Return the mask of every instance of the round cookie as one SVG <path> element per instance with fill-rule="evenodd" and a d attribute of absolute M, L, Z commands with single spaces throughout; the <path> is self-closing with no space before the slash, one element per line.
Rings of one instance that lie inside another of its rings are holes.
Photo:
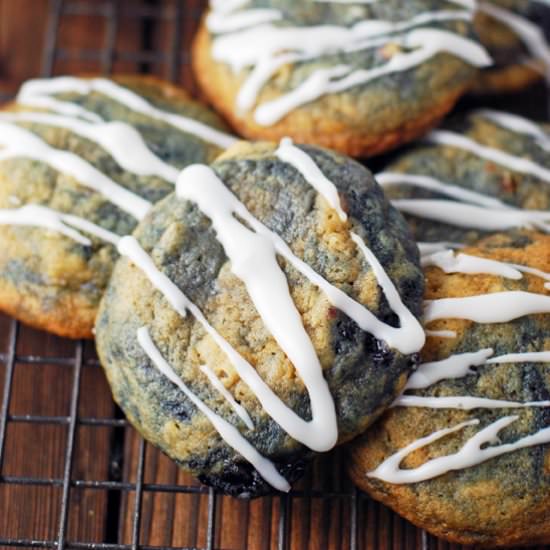
<path fill-rule="evenodd" d="M 424 340 L 424 331 L 414 316 L 419 310 L 424 285 L 416 248 L 403 218 L 391 207 L 365 167 L 328 150 L 294 145 L 287 139 L 278 147 L 270 143 L 238 144 L 209 167 L 197 165 L 182 171 L 175 195 L 162 200 L 119 248 L 125 257 L 118 262 L 100 308 L 96 326 L 97 349 L 116 400 L 141 434 L 202 481 L 228 494 L 252 497 L 277 489 L 288 490 L 314 452 L 323 452 L 363 431 L 395 397 L 404 384 Z"/>
<path fill-rule="evenodd" d="M 550 48 L 544 34 L 544 22 L 548 21 L 549 10 L 544 1 L 518 0 L 493 0 L 479 2 L 475 22 L 475 26 L 481 41 L 492 57 L 494 64 L 481 72 L 474 85 L 474 91 L 480 93 L 496 93 L 520 91 L 543 78 L 545 74 L 550 74 Z"/>
<path fill-rule="evenodd" d="M 524 231 L 492 236 L 458 254 L 448 251 L 431 256 L 426 269 L 427 299 L 425 321 L 430 333 L 422 353 L 422 364 L 409 380 L 405 391 L 388 412 L 356 442 L 351 445 L 349 470 L 355 484 L 420 527 L 453 542 L 491 547 L 550 543 L 550 359 L 548 336 L 550 332 L 550 236 Z"/>
<path fill-rule="evenodd" d="M 488 234 L 523 227 L 550 232 L 550 140 L 546 127 L 513 114 L 484 109 L 464 114 L 453 118 L 441 128 L 429 133 L 424 140 L 397 155 L 384 171 L 376 175 L 376 179 L 396 207 L 405 214 L 416 238 L 420 243 L 430 243 L 429 250 L 442 241 L 456 243 L 471 243 Z"/>
<path fill-rule="evenodd" d="M 154 203 L 172 192 L 180 169 L 194 162 L 209 162 L 236 140 L 224 132 L 224 125 L 216 115 L 190 99 L 185 91 L 153 78 L 128 76 L 113 79 L 65 77 L 31 81 L 23 85 L 16 101 L 0 111 L 0 288 L 0 309 L 28 324 L 66 337 L 91 338 L 97 308 L 117 256 L 115 246 L 119 237 L 130 233 Z"/>
<path fill-rule="evenodd" d="M 287 135 L 299 142 L 321 145 L 354 156 L 369 156 L 394 148 L 423 134 L 441 119 L 470 85 L 479 67 L 490 65 L 490 59 L 473 32 L 473 4 L 467 1 L 401 0 L 356 3 L 309 0 L 297 3 L 286 0 L 238 0 L 233 2 L 212 1 L 210 11 L 203 20 L 193 46 L 193 64 L 196 77 L 204 92 L 216 109 L 226 117 L 237 131 L 247 138 L 277 140 Z"/>

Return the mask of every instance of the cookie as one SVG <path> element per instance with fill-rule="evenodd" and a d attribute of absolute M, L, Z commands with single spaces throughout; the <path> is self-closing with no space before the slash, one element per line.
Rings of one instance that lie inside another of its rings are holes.
<path fill-rule="evenodd" d="M 548 344 L 550 325 L 550 236 L 525 231 L 493 236 L 457 254 L 449 251 L 432 255 L 426 269 L 427 290 L 424 321 L 432 332 L 422 353 L 422 362 L 393 406 L 350 450 L 350 474 L 357 485 L 414 523 L 436 535 L 454 542 L 487 546 L 508 546 L 550 543 L 550 355 Z"/>
<path fill-rule="evenodd" d="M 23 85 L 16 101 L 0 111 L 0 278 L 0 309 L 28 324 L 66 337 L 90 339 L 97 309 L 117 256 L 115 245 L 120 237 L 130 233 L 155 202 L 172 192 L 180 169 L 194 162 L 209 162 L 236 140 L 224 131 L 225 127 L 217 116 L 189 98 L 183 90 L 149 77 L 127 76 L 113 79 L 65 77 L 32 81 Z"/>
<path fill-rule="evenodd" d="M 97 348 L 115 398 L 131 422 L 148 439 L 203 482 L 231 495 L 253 497 L 275 490 L 288 490 L 315 452 L 323 452 L 363 431 L 400 392 L 423 344 L 424 332 L 415 317 L 421 304 L 423 281 L 416 248 L 402 216 L 390 206 L 367 169 L 338 153 L 283 141 L 279 147 L 271 143 L 237 144 L 211 166 L 195 165 L 182 171 L 175 194 L 159 202 L 131 236 L 123 239 L 118 247 L 122 254 L 102 302 L 96 325 Z"/>
<path fill-rule="evenodd" d="M 550 79 L 550 47 L 544 33 L 544 22 L 548 21 L 549 9 L 544 1 L 516 0 L 492 0 L 479 2 L 475 22 L 475 26 L 482 42 L 489 52 L 493 60 L 493 66 L 484 69 L 475 83 L 474 91 L 480 93 L 488 93 L 517 92 L 542 79 L 546 75 Z"/>
<path fill-rule="evenodd" d="M 239 133 L 251 139 L 267 139 L 275 141 L 287 135 L 300 142 L 325 146 L 353 156 L 368 156 L 383 152 L 422 135 L 442 118 L 471 84 L 478 68 L 490 65 L 490 58 L 473 33 L 473 2 L 460 0 L 440 2 L 418 0 L 351 3 L 308 0 L 298 3 L 285 0 L 267 2 L 239 0 L 231 2 L 212 1 L 210 11 L 203 20 L 193 46 L 193 66 L 196 77 L 204 92 L 216 109 L 225 116 Z"/>
<path fill-rule="evenodd" d="M 429 133 L 423 141 L 396 156 L 391 164 L 376 177 L 395 206 L 405 213 L 417 240 L 431 250 L 443 241 L 459 244 L 473 243 L 487 234 L 523 227 L 549 232 L 550 212 L 550 140 L 546 127 L 513 114 L 484 109 L 468 113 L 454 118 L 441 128 Z"/>

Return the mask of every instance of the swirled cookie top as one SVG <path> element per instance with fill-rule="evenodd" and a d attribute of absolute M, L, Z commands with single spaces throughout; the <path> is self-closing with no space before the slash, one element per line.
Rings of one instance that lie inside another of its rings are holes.
<path fill-rule="evenodd" d="M 474 3 L 461 0 L 448 1 L 443 4 L 434 2 L 321 2 L 312 0 L 305 5 L 288 2 L 273 2 L 268 8 L 258 2 L 233 2 L 227 5 L 220 2 L 211 2 L 211 10 L 206 20 L 207 29 L 213 34 L 212 55 L 216 61 L 229 65 L 235 73 L 246 71 L 246 76 L 237 96 L 236 109 L 242 112 L 254 110 L 254 118 L 258 124 L 268 126 L 276 123 L 293 110 L 328 94 L 337 94 L 362 87 L 381 78 L 412 70 L 441 53 L 447 53 L 474 67 L 488 66 L 491 62 L 487 53 L 470 34 Z M 260 93 L 283 65 L 293 64 L 296 73 L 278 97 L 262 102 Z"/>

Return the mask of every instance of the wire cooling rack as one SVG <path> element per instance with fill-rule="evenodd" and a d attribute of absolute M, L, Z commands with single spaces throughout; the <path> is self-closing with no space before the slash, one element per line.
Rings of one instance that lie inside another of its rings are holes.
<path fill-rule="evenodd" d="M 319 459 L 304 480 L 289 495 L 270 497 L 249 502 L 231 499 L 199 484 L 138 436 L 114 404 L 91 342 L 74 342 L 38 332 L 0 314 L 0 547 L 119 550 L 174 548 L 181 549 L 382 549 L 458 549 L 462 547 L 441 542 L 421 531 L 358 491 L 345 476 L 341 451 Z M 154 73 L 195 91 L 189 68 L 189 44 L 203 7 L 203 1 L 180 0 L 49 0 L 47 26 L 43 45 L 41 77 L 70 72 L 129 72 Z M 48 0 L 36 0 L 37 7 Z"/>

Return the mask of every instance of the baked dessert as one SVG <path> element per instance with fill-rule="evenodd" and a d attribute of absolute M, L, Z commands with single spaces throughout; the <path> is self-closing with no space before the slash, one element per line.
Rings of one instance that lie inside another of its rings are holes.
<path fill-rule="evenodd" d="M 191 100 L 183 90 L 153 78 L 128 76 L 113 79 L 65 77 L 32 81 L 23 85 L 16 101 L 0 111 L 0 278 L 0 309 L 26 323 L 67 337 L 90 338 L 97 309 L 117 255 L 115 247 L 119 237 L 130 233 L 155 202 L 172 192 L 180 169 L 192 162 L 209 162 L 236 139 L 227 134 L 221 120 L 206 108 Z"/>
<path fill-rule="evenodd" d="M 525 227 L 548 232 L 550 219 L 550 140 L 546 127 L 513 114 L 484 109 L 455 117 L 442 127 L 428 134 L 423 141 L 397 155 L 385 171 L 377 174 L 376 178 L 396 207 L 405 213 L 415 236 L 425 250 L 449 246 L 448 242 L 459 244 L 472 243 L 490 233 Z"/>
<path fill-rule="evenodd" d="M 368 2 L 352 2 L 309 0 L 305 2 L 242 0 L 228 1 L 212 1 L 195 39 L 192 54 L 195 75 L 207 97 L 239 133 L 251 139 L 267 139 L 276 141 L 287 135 L 299 142 L 325 146 L 353 156 L 367 156 L 383 152 L 422 135 L 442 118 L 470 85 L 479 67 L 490 65 L 490 58 L 473 33 L 473 2 L 463 0 L 439 1 L 431 0 Z"/>
<path fill-rule="evenodd" d="M 422 354 L 422 362 L 393 406 L 363 437 L 351 446 L 349 470 L 355 484 L 414 523 L 436 535 L 454 542 L 485 546 L 509 546 L 550 543 L 550 355 L 548 344 L 550 325 L 550 236 L 532 232 L 520 231 L 490 237 L 458 253 L 447 251 L 430 256 L 426 269 L 427 288 L 424 321 L 431 333 Z"/>
<path fill-rule="evenodd" d="M 483 70 L 475 82 L 474 91 L 482 93 L 517 92 L 546 77 L 550 83 L 550 47 L 544 32 L 544 21 L 548 21 L 550 8 L 545 0 L 491 0 L 478 2 L 475 26 L 482 42 L 489 52 L 494 62 L 492 66 Z"/>
<path fill-rule="evenodd" d="M 391 207 L 366 168 L 336 153 L 283 141 L 279 146 L 269 143 L 241 143 L 228 150 L 210 167 L 198 164 L 182 171 L 175 194 L 158 203 L 130 237 L 125 237 L 118 246 L 122 254 L 102 302 L 96 325 L 97 348 L 115 398 L 135 427 L 148 439 L 203 482 L 234 496 L 255 497 L 277 489 L 287 491 L 315 452 L 324 452 L 362 432 L 400 392 L 423 344 L 424 333 L 417 319 L 424 285 L 416 248 L 403 217 Z"/>

